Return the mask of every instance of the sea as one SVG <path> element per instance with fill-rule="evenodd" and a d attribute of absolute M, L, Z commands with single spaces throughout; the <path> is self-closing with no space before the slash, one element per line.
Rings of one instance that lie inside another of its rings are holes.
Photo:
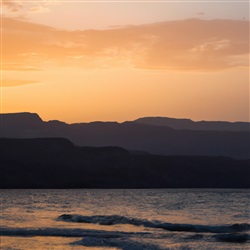
<path fill-rule="evenodd" d="M 163 250 L 218 249 L 250 249 L 250 191 L 246 189 L 128 189 L 54 189 L 4 190 L 0 190 L 1 198 L 0 249 L 9 250 L 61 249 L 86 250 L 145 250 Z"/>

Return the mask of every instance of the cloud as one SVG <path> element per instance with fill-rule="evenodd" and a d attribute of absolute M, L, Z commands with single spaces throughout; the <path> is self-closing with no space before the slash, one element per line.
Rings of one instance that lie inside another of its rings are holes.
<path fill-rule="evenodd" d="M 29 12 L 32 13 L 41 13 L 50 12 L 50 9 L 44 6 L 40 5 L 36 6 L 34 6 L 29 8 Z"/>
<path fill-rule="evenodd" d="M 223 40 L 219 41 L 215 39 L 211 40 L 213 41 L 205 42 L 204 44 L 200 44 L 191 49 L 190 51 L 195 53 L 199 52 L 202 53 L 208 51 L 214 51 L 224 49 L 230 46 L 231 41 L 229 40 Z"/>
<path fill-rule="evenodd" d="M 33 67 L 33 66 L 26 65 L 14 63 L 4 63 L 1 65 L 1 69 L 7 71 L 40 71 L 41 69 Z"/>
<path fill-rule="evenodd" d="M 89 30 L 75 31 L 59 30 L 46 26 L 8 18 L 3 18 L 3 61 L 9 65 L 16 63 L 27 66 L 30 68 L 45 68 L 51 65 L 65 66 L 70 67 L 114 67 L 121 66 L 152 69 L 196 70 L 198 71 L 217 70 L 221 70 L 234 67 L 248 67 L 250 61 L 246 59 L 249 54 L 249 22 L 241 20 L 206 20 L 194 19 L 174 21 L 170 21 L 146 25 L 128 26 L 104 30 Z"/>
<path fill-rule="evenodd" d="M 59 5 L 61 4 L 57 1 L 51 1 L 53 0 L 47 1 L 39 1 L 41 0 L 35 1 L 26 1 L 8 0 L 2 0 L 3 11 L 3 15 L 9 17 L 14 17 L 20 19 L 20 18 L 24 18 L 28 19 L 30 14 L 44 13 L 49 12 L 51 11 L 50 6 L 55 5 Z"/>
<path fill-rule="evenodd" d="M 205 14 L 205 12 L 197 12 L 197 15 L 200 16 L 204 16 Z"/>
<path fill-rule="evenodd" d="M 2 6 L 8 9 L 9 11 L 13 12 L 17 12 L 22 8 L 23 4 L 20 2 L 12 0 L 2 0 Z"/>
<path fill-rule="evenodd" d="M 38 83 L 38 81 L 34 81 L 22 80 L 4 79 L 3 79 L 1 83 L 1 87 L 13 87 L 25 85 L 30 84 Z"/>

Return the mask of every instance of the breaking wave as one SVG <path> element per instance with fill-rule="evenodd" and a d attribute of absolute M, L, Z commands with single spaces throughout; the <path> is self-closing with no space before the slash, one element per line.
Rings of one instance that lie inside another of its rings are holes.
<path fill-rule="evenodd" d="M 160 221 L 149 221 L 145 219 L 130 218 L 123 216 L 115 215 L 105 216 L 101 215 L 91 216 L 85 216 L 73 214 L 64 214 L 60 216 L 59 215 L 58 220 L 69 222 L 85 223 L 89 223 L 103 225 L 128 224 L 138 226 L 143 226 L 149 228 L 155 228 L 162 229 L 170 231 L 185 232 L 210 233 L 232 233 L 245 232 L 250 230 L 250 224 L 244 223 L 240 224 L 224 225 L 215 226 L 209 225 L 182 224 L 174 223 L 168 223 Z"/>

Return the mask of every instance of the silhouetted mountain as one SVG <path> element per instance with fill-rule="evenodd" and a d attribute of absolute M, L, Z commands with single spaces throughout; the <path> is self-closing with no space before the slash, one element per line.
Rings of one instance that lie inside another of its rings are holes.
<path fill-rule="evenodd" d="M 250 159 L 250 131 L 214 131 L 192 130 L 179 130 L 164 126 L 158 126 L 143 124 L 136 122 L 126 122 L 122 123 L 112 122 L 98 122 L 69 124 L 58 121 L 43 122 L 36 114 L 25 114 L 19 115 L 15 114 L 1 115 L 1 137 L 16 138 L 60 137 L 64 137 L 70 140 L 75 144 L 82 146 L 96 146 L 100 147 L 107 146 L 117 146 L 122 147 L 128 150 L 143 151 L 153 154 L 168 155 L 197 155 L 220 156 L 224 156 L 242 159 Z M 25 124 L 25 126 L 19 126 L 19 124 Z"/>
<path fill-rule="evenodd" d="M 182 119 L 163 117 L 143 117 L 145 118 L 140 118 L 134 121 L 138 123 L 145 124 L 159 126 L 166 126 L 174 129 L 197 130 L 204 130 L 223 131 L 249 131 L 250 129 L 250 123 L 246 122 L 236 122 L 214 121 L 199 121 L 195 122 L 190 119 Z"/>
<path fill-rule="evenodd" d="M 90 147 L 78 147 L 66 139 L 56 138 L 22 139 L 8 139 L 0 138 L 1 155 L 0 160 L 0 182 L 1 188 L 249 188 L 250 184 L 249 180 L 250 172 L 249 164 L 250 160 L 235 160 L 230 158 L 220 157 L 194 156 L 170 156 L 142 155 L 132 154 L 124 149 L 117 147 L 94 148 Z"/>
<path fill-rule="evenodd" d="M 1 114 L 0 113 L 1 136 L 8 137 L 24 137 L 22 138 L 36 136 L 40 131 L 43 127 L 44 123 L 42 119 L 35 113 L 32 113 L 25 112 L 21 113 Z"/>

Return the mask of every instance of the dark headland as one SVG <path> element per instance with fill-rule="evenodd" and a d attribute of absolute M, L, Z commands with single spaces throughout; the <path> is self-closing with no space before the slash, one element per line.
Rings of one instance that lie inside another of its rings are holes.
<path fill-rule="evenodd" d="M 44 122 L 37 114 L 25 113 L 1 114 L 1 137 L 0 141 L 1 155 L 0 162 L 1 168 L 0 180 L 1 188 L 250 188 L 250 136 L 249 123 L 207 122 L 197 123 L 190 120 L 182 120 L 170 118 L 144 118 L 134 121 L 121 123 L 111 122 L 99 122 L 72 124 L 56 121 Z M 184 127 L 187 121 L 189 126 Z"/>

